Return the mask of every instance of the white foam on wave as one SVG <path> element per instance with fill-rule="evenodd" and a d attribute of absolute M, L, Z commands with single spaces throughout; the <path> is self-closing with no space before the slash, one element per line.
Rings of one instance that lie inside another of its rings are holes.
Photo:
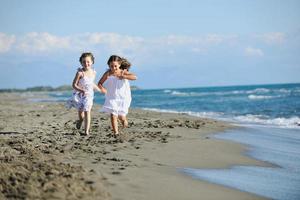
<path fill-rule="evenodd" d="M 289 89 L 283 88 L 274 90 L 274 92 L 285 94 L 298 93 L 300 93 L 300 87 L 294 87 L 296 88 Z"/>
<path fill-rule="evenodd" d="M 288 118 L 278 117 L 280 118 L 272 118 L 274 119 L 269 118 L 266 116 L 259 115 L 255 115 L 247 114 L 249 115 L 238 116 L 234 117 L 234 120 L 244 123 L 257 124 L 268 125 L 277 126 L 285 128 L 300 128 L 300 118 L 296 116 Z"/>
<path fill-rule="evenodd" d="M 273 96 L 263 95 L 255 95 L 251 94 L 253 95 L 248 95 L 248 98 L 252 100 L 260 100 L 271 99 L 283 97 L 280 95 Z"/>
<path fill-rule="evenodd" d="M 213 95 L 217 96 L 234 95 L 248 95 L 249 100 L 250 99 L 264 99 L 279 98 L 292 93 L 292 92 L 296 93 L 300 92 L 300 88 L 288 89 L 283 88 L 277 89 L 258 88 L 251 90 L 241 90 L 221 91 L 216 91 L 196 92 L 186 92 L 174 90 L 171 90 L 167 89 L 162 92 L 167 93 L 168 93 L 172 95 L 179 96 L 208 96 Z M 268 94 L 272 94 L 272 96 L 270 95 L 266 95 Z"/>
<path fill-rule="evenodd" d="M 171 93 L 172 95 L 181 96 L 190 96 L 189 93 L 184 92 L 172 91 Z"/>
<path fill-rule="evenodd" d="M 249 94 L 264 94 L 270 92 L 270 90 L 265 88 L 257 88 L 257 89 L 246 91 L 248 90 L 241 90 L 223 91 L 218 91 L 200 92 L 185 92 L 174 90 L 165 90 L 162 92 L 166 93 L 170 93 L 171 95 L 180 96 L 207 96 L 212 95 L 219 96 L 232 95 Z"/>
<path fill-rule="evenodd" d="M 204 96 L 208 96 L 212 95 L 219 96 L 231 95 L 244 94 L 240 91 L 222 92 L 204 92 L 200 93 L 194 92 L 187 92 L 171 91 L 170 94 L 176 96 L 189 97 Z M 269 99 L 280 98 L 284 96 L 282 95 L 277 95 L 273 96 L 269 95 L 260 95 L 250 94 L 252 95 L 248 95 L 248 99 L 253 100 L 262 100 Z M 245 94 L 245 91 L 244 93 Z"/>
<path fill-rule="evenodd" d="M 180 92 L 175 90 L 173 91 L 167 92 L 170 93 L 171 95 L 178 96 L 203 96 L 208 95 L 208 93 L 194 92 Z"/>
<path fill-rule="evenodd" d="M 213 119 L 220 118 L 224 115 L 224 113 L 218 112 L 200 112 L 184 111 L 179 111 L 163 109 L 149 108 L 142 108 L 143 110 L 147 110 L 157 112 L 173 113 L 180 114 L 186 114 L 192 116 L 206 118 L 215 118 Z"/>
<path fill-rule="evenodd" d="M 168 92 L 172 95 L 177 96 L 195 96 L 193 97 L 198 96 L 220 96 L 236 94 L 241 94 L 246 93 L 242 91 L 238 91 L 222 92 L 180 92 L 175 90 L 173 91 Z"/>
<path fill-rule="evenodd" d="M 208 118 L 238 123 L 241 123 L 245 125 L 257 125 L 270 126 L 284 128 L 295 128 L 300 129 L 300 117 L 294 116 L 295 117 L 285 118 L 282 117 L 278 118 L 269 118 L 268 116 L 260 115 L 253 115 L 251 114 L 235 116 L 234 117 L 230 116 L 226 116 L 224 113 L 220 112 L 201 112 L 183 111 L 179 111 L 163 109 L 149 108 L 141 108 L 144 110 L 159 112 L 173 113 L 180 114 L 185 114 L 201 118 Z"/>
<path fill-rule="evenodd" d="M 279 89 L 275 92 L 285 93 L 289 93 L 287 94 L 291 93 L 291 90 L 286 89 L 282 88 L 283 89 Z"/>
<path fill-rule="evenodd" d="M 257 88 L 253 90 L 251 90 L 246 92 L 247 94 L 254 93 L 266 93 L 270 92 L 270 89 L 262 88 Z"/>

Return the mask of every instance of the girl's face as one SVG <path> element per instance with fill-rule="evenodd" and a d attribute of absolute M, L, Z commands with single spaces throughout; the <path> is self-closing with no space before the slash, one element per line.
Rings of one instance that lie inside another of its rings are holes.
<path fill-rule="evenodd" d="M 81 63 L 84 68 L 90 68 L 92 66 L 93 62 L 90 56 L 86 57 L 83 58 Z"/>
<path fill-rule="evenodd" d="M 109 67 L 112 72 L 114 72 L 118 70 L 119 70 L 120 66 L 120 63 L 117 61 L 113 61 L 109 63 Z"/>

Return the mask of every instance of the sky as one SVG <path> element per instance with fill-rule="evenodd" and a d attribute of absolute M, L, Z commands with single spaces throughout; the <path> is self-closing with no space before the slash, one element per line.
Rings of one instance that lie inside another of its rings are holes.
<path fill-rule="evenodd" d="M 82 52 L 92 52 L 96 58 L 94 67 L 97 72 L 97 80 L 108 69 L 106 62 L 110 55 L 116 54 L 126 58 L 132 63 L 131 71 L 138 76 L 138 80 L 130 83 L 144 89 L 218 86 L 285 83 L 300 83 L 300 0 L 226 0 L 159 0 L 146 1 L 134 0 L 89 0 L 85 1 L 73 0 L 29 0 L 25 1 L 11 0 L 0 0 L 0 88 L 22 88 L 38 86 L 51 86 L 70 85 L 80 64 L 78 60 Z"/>

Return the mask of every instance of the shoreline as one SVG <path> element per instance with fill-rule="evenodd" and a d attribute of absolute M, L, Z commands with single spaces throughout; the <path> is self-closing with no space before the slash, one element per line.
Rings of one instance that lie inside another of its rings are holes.
<path fill-rule="evenodd" d="M 299 151 L 300 143 L 299 133 L 298 129 L 285 129 L 278 127 L 261 127 L 253 126 L 251 127 L 244 127 L 242 131 L 237 129 L 235 130 L 228 130 L 221 134 L 214 135 L 217 138 L 223 140 L 228 140 L 249 146 L 249 149 L 246 153 L 246 155 L 255 159 L 262 160 L 271 164 L 272 165 L 267 167 L 249 166 L 234 166 L 227 169 L 216 170 L 214 169 L 186 169 L 187 173 L 195 177 L 214 183 L 223 185 L 237 189 L 265 196 L 266 198 L 286 200 L 284 199 L 294 200 L 299 199 L 300 194 L 300 190 L 298 186 L 300 183 L 300 177 L 299 173 L 300 165 L 299 161 L 300 157 Z M 228 179 L 229 175 L 232 179 Z"/>
<path fill-rule="evenodd" d="M 109 117 L 105 114 L 98 112 L 100 106 L 94 105 L 92 113 L 91 136 L 87 138 L 80 136 L 74 126 L 77 115 L 75 110 L 66 110 L 62 103 L 32 102 L 24 102 L 25 97 L 20 98 L 19 94 L 2 94 L 0 96 L 1 121 L 0 126 L 1 148 L 5 150 L 1 158 L 1 166 L 6 174 L 10 174 L 15 178 L 16 186 L 8 185 L 3 186 L 12 194 L 22 189 L 24 196 L 33 197 L 32 188 L 25 188 L 24 176 L 31 181 L 29 185 L 35 185 L 40 192 L 39 197 L 48 197 L 56 196 L 61 199 L 72 196 L 79 199 L 80 193 L 85 194 L 83 199 L 95 198 L 96 199 L 196 199 L 200 197 L 207 199 L 266 199 L 256 195 L 194 179 L 178 171 L 181 168 L 226 168 L 236 165 L 269 166 L 269 164 L 243 155 L 247 148 L 245 145 L 213 138 L 211 135 L 234 127 L 227 123 L 209 119 L 200 118 L 179 114 L 161 113 L 136 109 L 131 109 L 128 116 L 130 128 L 124 130 L 122 143 L 106 136 L 110 133 L 109 122 Z M 34 164 L 30 165 L 26 159 L 37 162 L 43 167 L 37 169 L 42 174 L 37 174 L 35 178 L 26 173 L 21 176 L 13 170 L 6 172 L 8 166 L 13 166 L 17 163 L 23 163 L 27 172 L 34 168 Z M 63 176 L 60 171 L 66 168 L 67 177 Z M 56 185 L 58 181 L 63 182 L 59 190 Z M 57 164 L 62 167 L 52 172 Z M 1 179 L 10 178 L 1 173 Z M 76 187 L 78 192 L 69 190 Z"/>

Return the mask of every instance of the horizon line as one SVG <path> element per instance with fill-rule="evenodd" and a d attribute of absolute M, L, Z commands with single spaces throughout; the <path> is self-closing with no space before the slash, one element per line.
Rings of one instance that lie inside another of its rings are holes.
<path fill-rule="evenodd" d="M 296 84 L 300 84 L 300 82 L 286 82 L 284 83 L 267 83 L 243 84 L 239 85 L 235 84 L 231 85 L 221 85 L 203 86 L 195 86 L 177 87 L 169 87 L 163 88 L 165 87 L 159 88 L 142 88 L 136 85 L 132 85 L 131 87 L 136 87 L 140 89 L 138 90 L 152 90 L 171 89 L 185 89 L 190 88 L 188 89 L 195 88 L 212 88 L 225 87 L 229 87 L 246 86 L 250 86 L 269 85 L 283 85 Z M 47 88 L 45 87 L 50 87 L 54 89 L 56 88 L 68 86 L 72 87 L 71 85 L 67 84 L 64 85 L 56 86 L 42 85 L 32 86 L 24 88 L 0 88 L 0 92 L 2 90 L 24 90 L 32 88 L 42 87 Z"/>

